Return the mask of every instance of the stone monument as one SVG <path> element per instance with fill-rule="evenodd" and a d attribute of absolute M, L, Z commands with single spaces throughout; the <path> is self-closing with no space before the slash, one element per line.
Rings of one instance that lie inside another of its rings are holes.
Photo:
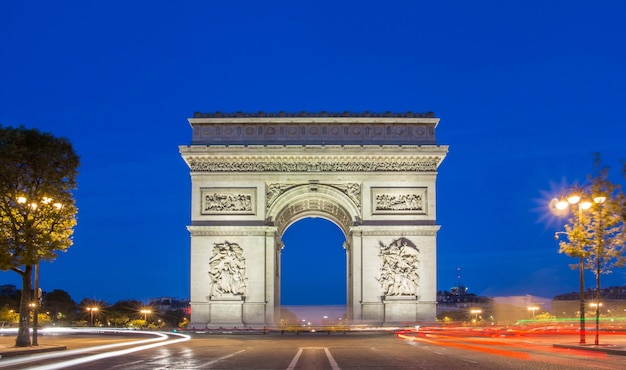
<path fill-rule="evenodd" d="M 192 190 L 190 235 L 191 239 L 191 328 L 234 328 L 272 326 L 279 322 L 282 236 L 289 225 L 306 217 L 322 217 L 336 224 L 345 234 L 347 301 L 348 320 L 353 323 L 377 325 L 399 325 L 434 320 L 436 312 L 436 264 L 437 260 L 436 181 L 439 166 L 447 154 L 448 147 L 436 143 L 435 130 L 440 120 L 431 113 L 283 113 L 225 114 L 219 113 L 196 113 L 189 121 L 193 131 L 190 145 L 180 146 L 180 153 L 190 169 Z"/>

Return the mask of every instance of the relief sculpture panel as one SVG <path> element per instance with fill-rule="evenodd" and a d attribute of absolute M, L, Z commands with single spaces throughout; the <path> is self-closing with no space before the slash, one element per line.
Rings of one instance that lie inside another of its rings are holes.
<path fill-rule="evenodd" d="M 377 279 L 381 286 L 385 296 L 416 296 L 419 283 L 418 268 L 418 256 L 419 252 L 416 246 L 409 240 L 405 238 L 400 238 L 387 245 L 380 242 L 380 255 L 383 262 L 380 271 L 380 275 Z"/>
<path fill-rule="evenodd" d="M 426 188 L 417 187 L 411 188 L 392 188 L 372 187 L 372 214 L 416 214 L 423 215 L 427 213 L 426 200 Z"/>
<path fill-rule="evenodd" d="M 225 299 L 242 296 L 244 295 L 247 282 L 245 258 L 243 256 L 243 249 L 237 244 L 226 241 L 222 243 L 215 243 L 209 263 L 210 289 L 210 299 Z"/>
<path fill-rule="evenodd" d="M 256 214 L 256 188 L 203 188 L 201 191 L 201 214 L 205 215 L 218 214 Z"/>

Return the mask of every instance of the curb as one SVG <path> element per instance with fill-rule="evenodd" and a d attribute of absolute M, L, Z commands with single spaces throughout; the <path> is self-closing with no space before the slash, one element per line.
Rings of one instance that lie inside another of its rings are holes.
<path fill-rule="evenodd" d="M 572 349 L 589 351 L 605 353 L 609 354 L 616 355 L 626 356 L 626 349 L 618 349 L 614 347 L 612 348 L 609 346 L 605 347 L 592 345 L 588 346 L 578 345 L 569 345 L 553 344 L 554 349 L 555 348 Z"/>
<path fill-rule="evenodd" d="M 65 350 L 68 348 L 65 346 L 49 346 L 40 348 L 34 347 L 26 347 L 22 348 L 14 347 L 9 350 L 5 349 L 0 350 L 0 358 L 4 358 L 8 357 L 24 355 L 35 354 L 56 351 Z"/>

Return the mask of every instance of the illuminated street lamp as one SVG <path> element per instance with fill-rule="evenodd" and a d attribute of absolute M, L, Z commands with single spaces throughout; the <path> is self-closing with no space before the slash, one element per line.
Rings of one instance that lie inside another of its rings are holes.
<path fill-rule="evenodd" d="M 149 309 L 143 309 L 139 311 L 144 314 L 144 320 L 146 323 L 146 327 L 148 326 L 147 317 L 148 315 L 152 313 L 153 312 Z"/>
<path fill-rule="evenodd" d="M 478 320 L 478 315 L 483 312 L 482 311 L 481 309 L 471 309 L 470 312 L 471 314 L 475 315 L 474 320 L 475 324 Z"/>
<path fill-rule="evenodd" d="M 599 326 L 600 306 L 602 305 L 600 302 L 600 285 L 601 265 L 601 261 L 600 254 L 604 247 L 604 232 L 602 224 L 602 217 L 598 217 L 598 226 L 597 230 L 600 235 L 596 235 L 596 300 L 595 304 L 596 314 L 596 328 L 594 344 L 599 346 Z M 605 195 L 598 195 L 594 197 L 594 203 L 601 205 L 605 203 L 606 199 Z"/>
<path fill-rule="evenodd" d="M 94 327 L 94 318 L 93 320 L 94 313 L 98 311 L 100 309 L 96 306 L 91 306 L 93 307 L 87 307 L 86 309 L 89 313 L 90 311 L 90 326 Z"/>
<path fill-rule="evenodd" d="M 39 276 L 40 258 L 37 256 L 34 268 L 34 272 L 33 303 L 29 304 L 33 311 L 33 327 L 32 346 L 38 346 L 38 310 L 42 296 L 42 292 L 39 286 Z M 28 200 L 25 196 L 19 196 L 17 199 L 17 204 L 30 208 L 33 211 L 38 211 L 40 205 L 36 202 L 31 202 L 27 204 Z M 55 211 L 59 211 L 63 206 L 60 202 L 53 202 L 53 199 L 49 197 L 43 197 L 41 200 L 42 207 L 51 206 Z"/>
<path fill-rule="evenodd" d="M 554 199 L 556 209 L 560 211 L 565 211 L 569 208 L 577 207 L 577 221 L 576 226 L 579 232 L 582 227 L 582 223 L 583 211 L 588 210 L 593 205 L 589 200 L 583 199 L 581 195 L 585 193 L 583 187 L 573 187 L 572 192 L 563 199 Z M 584 293 L 585 289 L 584 284 L 584 267 L 585 247 L 579 240 L 575 241 L 578 252 L 577 254 L 579 258 L 579 274 L 580 294 L 579 298 L 580 334 L 579 344 L 586 344 L 585 319 L 585 300 Z M 565 234 L 562 232 L 557 232 L 554 238 L 558 240 L 558 235 Z"/>
<path fill-rule="evenodd" d="M 528 311 L 531 311 L 532 313 L 532 317 L 534 320 L 535 316 L 535 311 L 536 311 L 540 308 L 537 306 L 531 306 L 527 307 Z"/>

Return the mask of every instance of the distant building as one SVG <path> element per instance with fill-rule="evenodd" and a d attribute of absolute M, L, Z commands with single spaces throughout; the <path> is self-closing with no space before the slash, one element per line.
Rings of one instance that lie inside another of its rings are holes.
<path fill-rule="evenodd" d="M 475 320 L 479 322 L 488 322 L 496 324 L 505 324 L 518 322 L 520 320 L 532 319 L 535 315 L 551 311 L 551 299 L 529 295 L 519 296 L 512 296 L 492 297 L 478 296 L 468 292 L 468 288 L 460 284 L 447 291 L 438 291 L 437 304 L 438 319 L 444 321 L 448 320 L 455 321 L 469 322 Z"/>
<path fill-rule="evenodd" d="M 600 290 L 600 312 L 603 317 L 621 317 L 625 315 L 626 309 L 626 286 L 618 286 L 605 288 Z M 574 318 L 579 317 L 580 303 L 580 292 L 572 292 L 555 296 L 552 301 L 552 314 L 560 318 Z M 596 293 L 595 289 L 588 289 L 584 294 L 586 313 L 595 313 L 595 308 L 596 298 Z"/>
<path fill-rule="evenodd" d="M 170 297 L 161 297 L 161 298 L 150 299 L 149 305 L 160 312 L 164 312 L 182 310 L 188 315 L 190 314 L 189 300 L 185 299 L 178 299 Z"/>
<path fill-rule="evenodd" d="M 462 321 L 477 320 L 481 320 L 485 317 L 489 317 L 491 312 L 493 303 L 491 298 L 482 296 L 478 296 L 472 293 L 469 293 L 469 289 L 460 284 L 451 288 L 450 291 L 439 291 L 437 294 L 437 318 L 440 320 Z"/>
<path fill-rule="evenodd" d="M 11 284 L 8 284 L 4 285 L 0 285 L 0 295 L 6 296 L 18 294 L 18 291 L 15 285 Z"/>

